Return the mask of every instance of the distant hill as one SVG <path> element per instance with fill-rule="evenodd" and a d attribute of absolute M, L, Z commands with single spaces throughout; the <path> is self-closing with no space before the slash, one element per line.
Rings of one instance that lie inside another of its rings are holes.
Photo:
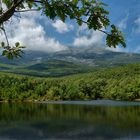
<path fill-rule="evenodd" d="M 62 76 L 66 75 L 91 71 L 98 68 L 109 67 L 118 66 L 131 63 L 139 63 L 140 61 L 140 54 L 132 54 L 117 52 L 113 52 L 104 48 L 91 47 L 83 48 L 76 48 L 71 47 L 67 50 L 62 51 L 53 53 L 40 52 L 36 51 L 25 51 L 25 54 L 23 54 L 22 58 L 16 59 L 12 61 L 8 60 L 7 58 L 1 57 L 0 58 L 0 71 L 3 71 L 17 73 L 30 75 L 41 76 Z"/>

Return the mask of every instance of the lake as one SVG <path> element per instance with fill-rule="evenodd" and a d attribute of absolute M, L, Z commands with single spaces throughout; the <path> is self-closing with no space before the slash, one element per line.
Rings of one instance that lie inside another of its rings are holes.
<path fill-rule="evenodd" d="M 35 103 L 0 103 L 0 140 L 140 140 L 140 103 L 132 102 L 126 102 L 103 100 L 97 101 L 71 101 Z"/>

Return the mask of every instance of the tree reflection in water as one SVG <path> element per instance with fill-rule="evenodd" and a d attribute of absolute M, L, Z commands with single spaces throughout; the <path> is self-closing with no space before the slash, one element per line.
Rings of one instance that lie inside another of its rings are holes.
<path fill-rule="evenodd" d="M 131 139 L 135 138 L 140 137 L 140 106 L 105 106 L 103 105 L 99 106 L 91 105 L 87 105 L 55 104 L 44 104 L 22 103 L 0 103 L 0 140 L 14 140 L 12 139 L 21 140 L 47 140 L 52 139 L 65 140 L 75 140 L 79 139 L 82 140 L 88 139 L 86 140 L 102 140 L 123 139 Z"/>

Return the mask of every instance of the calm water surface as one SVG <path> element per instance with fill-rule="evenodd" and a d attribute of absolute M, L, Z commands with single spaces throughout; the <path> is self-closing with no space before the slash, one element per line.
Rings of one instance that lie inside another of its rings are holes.
<path fill-rule="evenodd" d="M 82 102 L 79 101 L 75 102 L 59 102 L 37 103 L 0 103 L 0 140 L 140 140 L 140 103 L 119 102 L 109 101 L 90 101 Z"/>

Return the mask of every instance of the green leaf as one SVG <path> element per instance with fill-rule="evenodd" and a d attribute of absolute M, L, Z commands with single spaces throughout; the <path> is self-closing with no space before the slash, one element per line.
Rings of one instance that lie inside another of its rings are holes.
<path fill-rule="evenodd" d="M 18 43 L 17 41 L 15 44 L 16 47 L 19 47 L 20 45 L 19 41 Z"/>
<path fill-rule="evenodd" d="M 3 42 L 1 42 L 1 47 L 5 48 L 3 47 L 5 47 L 5 43 Z"/>

